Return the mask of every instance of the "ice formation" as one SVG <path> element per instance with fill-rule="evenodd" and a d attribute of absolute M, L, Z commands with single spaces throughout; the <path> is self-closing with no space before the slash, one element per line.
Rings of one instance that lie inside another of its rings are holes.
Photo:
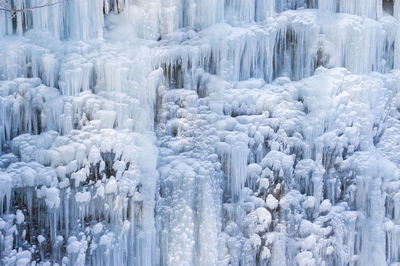
<path fill-rule="evenodd" d="M 400 0 L 37 0 L 0 0 L 0 265 L 294 265 L 399 265 L 400 259 Z"/>

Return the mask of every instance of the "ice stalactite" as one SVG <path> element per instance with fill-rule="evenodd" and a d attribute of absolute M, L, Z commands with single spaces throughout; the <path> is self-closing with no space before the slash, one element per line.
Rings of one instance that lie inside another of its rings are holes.
<path fill-rule="evenodd" d="M 385 1 L 379 0 L 374 0 L 365 2 L 358 0 L 352 0 L 348 1 L 342 0 L 318 0 L 318 8 L 323 10 L 327 10 L 335 12 L 354 14 L 359 16 L 366 17 L 373 19 L 378 19 L 382 16 L 383 8 L 383 2 Z"/>

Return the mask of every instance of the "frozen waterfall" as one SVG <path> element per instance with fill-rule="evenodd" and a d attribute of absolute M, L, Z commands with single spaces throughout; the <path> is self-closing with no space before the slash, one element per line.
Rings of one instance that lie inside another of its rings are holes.
<path fill-rule="evenodd" d="M 0 265 L 142 266 L 245 266 L 249 265 L 272 266 L 329 266 L 400 265 L 400 0 L 0 0 Z"/>

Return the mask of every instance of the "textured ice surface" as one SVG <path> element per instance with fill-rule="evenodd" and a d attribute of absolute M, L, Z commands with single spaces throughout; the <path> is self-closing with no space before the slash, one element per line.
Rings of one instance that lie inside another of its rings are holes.
<path fill-rule="evenodd" d="M 374 0 L 72 0 L 68 1 L 46 0 L 0 0 L 0 223 L 0 265 L 342 265 L 397 265 L 400 261 L 400 35 L 400 0 Z M 7 9 L 25 10 L 11 13 Z"/>

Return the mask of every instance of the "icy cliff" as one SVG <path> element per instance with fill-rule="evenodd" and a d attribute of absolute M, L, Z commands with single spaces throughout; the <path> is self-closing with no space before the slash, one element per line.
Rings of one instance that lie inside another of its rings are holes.
<path fill-rule="evenodd" d="M 0 265 L 270 265 L 398 265 L 400 261 L 400 69 L 400 0 L 39 0 L 0 0 Z"/>

